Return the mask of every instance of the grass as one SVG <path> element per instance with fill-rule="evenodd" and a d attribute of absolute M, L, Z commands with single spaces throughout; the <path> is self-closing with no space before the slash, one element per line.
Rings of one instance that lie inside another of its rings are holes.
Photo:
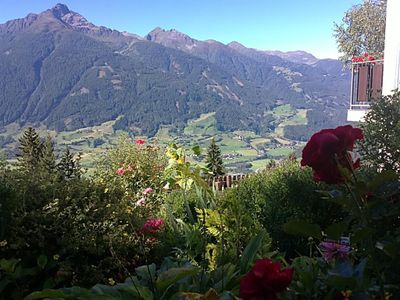
<path fill-rule="evenodd" d="M 252 163 L 252 167 L 251 169 L 255 172 L 260 169 L 264 169 L 271 160 L 272 159 L 259 159 L 251 162 Z"/>
<path fill-rule="evenodd" d="M 295 150 L 290 148 L 277 148 L 273 149 L 270 149 L 266 152 L 272 157 L 277 158 L 288 157 L 291 153 L 295 152 Z"/>
<path fill-rule="evenodd" d="M 186 126 L 184 130 L 184 134 L 189 135 L 213 135 L 217 133 L 216 125 L 215 112 L 211 112 L 213 113 L 203 114 L 197 119 L 189 121 L 187 126 Z"/>

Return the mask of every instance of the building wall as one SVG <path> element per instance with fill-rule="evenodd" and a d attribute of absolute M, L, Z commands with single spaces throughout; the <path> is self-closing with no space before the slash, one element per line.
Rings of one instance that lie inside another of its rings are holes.
<path fill-rule="evenodd" d="M 383 95 L 388 95 L 394 90 L 400 87 L 400 0 L 387 0 L 387 12 L 386 23 L 385 40 L 384 63 L 383 91 Z"/>

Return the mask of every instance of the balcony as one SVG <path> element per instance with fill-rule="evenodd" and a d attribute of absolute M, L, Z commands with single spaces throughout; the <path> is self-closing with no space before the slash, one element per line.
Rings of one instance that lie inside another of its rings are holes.
<path fill-rule="evenodd" d="M 370 61 L 352 62 L 352 69 L 351 90 L 350 99 L 350 108 L 347 115 L 347 120 L 350 121 L 358 122 L 362 121 L 370 106 L 371 101 L 378 99 L 382 96 L 383 72 L 384 65 L 383 64 L 383 60 L 372 60 Z"/>

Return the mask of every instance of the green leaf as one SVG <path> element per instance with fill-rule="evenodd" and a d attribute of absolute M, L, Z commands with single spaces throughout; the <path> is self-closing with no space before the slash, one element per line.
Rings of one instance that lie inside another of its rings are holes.
<path fill-rule="evenodd" d="M 201 155 L 201 149 L 199 145 L 197 145 L 193 147 L 192 150 L 195 155 Z"/>
<path fill-rule="evenodd" d="M 4 279 L 0 280 L 0 296 L 2 292 L 9 283 L 11 283 L 11 281 L 7 279 Z"/>
<path fill-rule="evenodd" d="M 343 233 L 347 228 L 347 223 L 345 222 L 339 222 L 341 223 L 332 224 L 325 229 L 325 232 L 329 239 L 330 238 L 336 240 L 338 240 Z"/>
<path fill-rule="evenodd" d="M 246 247 L 241 258 L 240 263 L 240 273 L 242 274 L 246 273 L 249 269 L 254 260 L 256 255 L 262 244 L 262 242 L 266 234 L 266 232 L 265 231 L 261 231 L 258 235 L 253 238 Z"/>
<path fill-rule="evenodd" d="M 135 269 L 136 272 L 139 277 L 150 282 L 154 282 L 156 277 L 156 266 L 153 262 L 153 264 L 140 266 Z"/>
<path fill-rule="evenodd" d="M 4 270 L 5 272 L 10 274 L 14 272 L 17 265 L 20 261 L 20 259 L 1 259 L 0 262 L 0 269 Z"/>
<path fill-rule="evenodd" d="M 286 233 L 294 235 L 301 235 L 307 237 L 312 237 L 318 239 L 318 240 L 322 239 L 322 235 L 320 226 L 316 224 L 311 224 L 304 221 L 299 221 L 293 220 L 295 221 L 290 221 L 283 225 L 283 229 Z"/>
<path fill-rule="evenodd" d="M 37 259 L 37 265 L 42 269 L 44 269 L 48 261 L 47 256 L 46 256 L 42 254 L 43 255 L 40 255 Z"/>
<path fill-rule="evenodd" d="M 356 243 L 366 239 L 367 238 L 372 235 L 374 231 L 369 227 L 366 227 L 356 230 L 351 238 L 352 242 Z"/>
<path fill-rule="evenodd" d="M 375 176 L 369 184 L 369 186 L 370 190 L 374 191 L 378 189 L 384 184 L 390 182 L 397 181 L 399 177 L 395 171 L 390 170 L 386 170 L 382 172 Z"/>
<path fill-rule="evenodd" d="M 337 204 L 347 208 L 350 208 L 352 205 L 352 203 L 350 199 L 343 196 L 341 197 L 337 197 L 331 198 L 328 200 L 329 202 Z"/>
<path fill-rule="evenodd" d="M 24 300 L 28 300 L 45 299 L 43 298 L 50 299 L 70 299 L 70 297 L 62 291 L 61 290 L 57 290 L 45 289 L 46 290 L 31 293 L 31 294 L 24 298 Z"/>
<path fill-rule="evenodd" d="M 129 297 L 134 297 L 132 298 L 127 298 L 130 299 L 136 299 L 153 300 L 154 298 L 153 294 L 150 290 L 150 289 L 144 286 L 142 286 L 136 277 L 131 277 L 126 280 L 125 283 L 121 284 L 117 284 L 116 287 L 120 292 L 124 294 L 128 294 Z"/>
<path fill-rule="evenodd" d="M 195 275 L 198 271 L 198 269 L 194 267 L 184 267 L 180 268 L 172 268 L 160 274 L 156 282 L 156 286 L 158 290 L 162 293 L 164 291 L 170 286 L 174 284 L 180 280 L 186 277 Z"/>
<path fill-rule="evenodd" d="M 400 244 L 395 242 L 393 242 L 384 245 L 383 250 L 387 255 L 393 258 L 399 257 L 398 256 L 400 252 Z"/>
<path fill-rule="evenodd" d="M 356 287 L 357 283 L 356 279 L 352 277 L 334 276 L 330 276 L 328 279 L 328 284 L 333 287 L 334 287 L 339 290 L 349 289 L 352 290 Z"/>

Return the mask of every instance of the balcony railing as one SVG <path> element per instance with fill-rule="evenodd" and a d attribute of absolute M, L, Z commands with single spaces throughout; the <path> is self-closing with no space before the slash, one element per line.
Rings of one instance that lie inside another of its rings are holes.
<path fill-rule="evenodd" d="M 383 60 L 375 60 L 373 61 L 369 61 L 352 63 L 352 80 L 351 84 L 350 107 L 351 110 L 355 110 L 359 109 L 364 110 L 369 108 L 371 100 L 378 99 L 382 96 L 383 72 Z"/>

